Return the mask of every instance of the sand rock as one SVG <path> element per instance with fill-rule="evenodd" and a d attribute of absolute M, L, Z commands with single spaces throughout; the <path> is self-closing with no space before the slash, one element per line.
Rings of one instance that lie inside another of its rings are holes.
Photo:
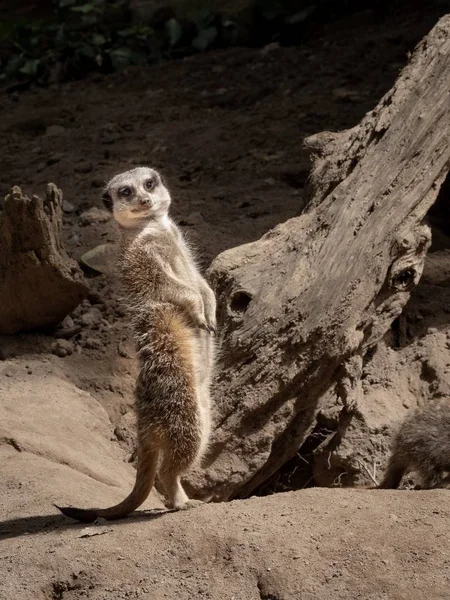
<path fill-rule="evenodd" d="M 14 186 L 5 200 L 5 206 L 0 218 L 0 333 L 10 334 L 57 324 L 79 304 L 88 291 L 88 286 L 76 262 L 67 255 L 62 245 L 61 238 L 62 208 L 62 192 L 53 184 L 48 184 L 45 199 L 33 195 L 31 199 L 22 193 L 20 187 Z"/>
<path fill-rule="evenodd" d="M 60 357 L 64 357 L 69 355 L 73 353 L 74 349 L 74 344 L 68 340 L 64 339 L 57 339 L 52 345 L 52 353 Z"/>
<path fill-rule="evenodd" d="M 111 219 L 111 214 L 104 210 L 100 209 L 96 207 L 93 207 L 83 212 L 80 216 L 79 221 L 80 226 L 84 226 L 91 225 L 97 223 L 105 223 Z"/>
<path fill-rule="evenodd" d="M 2 507 L 2 520 L 11 516 L 52 512 L 52 503 L 90 505 L 103 505 L 123 499 L 132 488 L 135 476 L 134 468 L 126 462 L 127 458 L 117 442 L 112 442 L 113 430 L 106 412 L 91 395 L 60 377 L 55 368 L 44 370 L 42 364 L 38 360 L 27 362 L 33 370 L 33 375 L 9 377 L 3 377 L 4 367 L 0 367 L 0 459 L 2 463 L 2 484 L 0 492 L 0 503 Z M 163 506 L 156 496 L 152 496 L 148 506 Z"/>

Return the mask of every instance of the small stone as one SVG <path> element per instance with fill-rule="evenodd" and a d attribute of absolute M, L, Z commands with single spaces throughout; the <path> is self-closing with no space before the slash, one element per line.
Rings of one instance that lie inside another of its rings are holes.
<path fill-rule="evenodd" d="M 81 324 L 89 327 L 98 324 L 102 318 L 102 314 L 100 310 L 96 308 L 92 308 L 82 315 L 80 319 Z"/>
<path fill-rule="evenodd" d="M 74 344 L 68 340 L 62 339 L 57 339 L 52 345 L 51 349 L 52 353 L 62 358 L 72 354 L 74 350 Z"/>
<path fill-rule="evenodd" d="M 100 340 L 99 340 L 95 338 L 89 337 L 87 338 L 86 338 L 83 345 L 85 348 L 92 349 L 98 349 L 100 348 L 102 344 Z"/>
<path fill-rule="evenodd" d="M 63 329 L 74 327 L 74 322 L 71 316 L 67 315 L 60 324 L 60 327 Z"/>
<path fill-rule="evenodd" d="M 438 329 L 435 327 L 430 327 L 427 329 L 427 333 L 429 334 L 433 334 L 438 333 Z"/>
<path fill-rule="evenodd" d="M 65 127 L 57 125 L 51 125 L 46 128 L 45 135 L 49 137 L 53 137 L 58 136 L 62 134 L 66 131 Z"/>
<path fill-rule="evenodd" d="M 116 263 L 116 254 L 117 246 L 111 243 L 105 243 L 97 246 L 88 251 L 81 256 L 80 262 L 99 273 L 108 274 L 114 271 Z"/>
<path fill-rule="evenodd" d="M 63 200 L 63 206 L 62 204 L 63 210 L 63 212 L 67 214 L 70 214 L 74 212 L 75 208 L 69 201 L 65 200 Z"/>
<path fill-rule="evenodd" d="M 83 212 L 80 216 L 79 222 L 80 226 L 85 226 L 90 225 L 96 223 L 105 223 L 111 219 L 111 214 L 104 210 L 102 210 L 96 207 L 91 208 Z"/>
<path fill-rule="evenodd" d="M 263 47 L 260 51 L 260 55 L 264 56 L 280 48 L 280 46 L 279 42 L 272 42 Z"/>

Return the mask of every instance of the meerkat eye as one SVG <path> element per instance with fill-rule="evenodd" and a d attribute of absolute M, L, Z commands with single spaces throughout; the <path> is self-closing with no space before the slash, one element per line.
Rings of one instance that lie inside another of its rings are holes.
<path fill-rule="evenodd" d="M 152 190 L 156 187 L 156 183 L 155 179 L 148 179 L 145 183 L 145 188 L 150 191 Z"/>
<path fill-rule="evenodd" d="M 126 185 L 118 190 L 118 194 L 122 197 L 127 197 L 131 196 L 132 192 L 132 189 Z"/>

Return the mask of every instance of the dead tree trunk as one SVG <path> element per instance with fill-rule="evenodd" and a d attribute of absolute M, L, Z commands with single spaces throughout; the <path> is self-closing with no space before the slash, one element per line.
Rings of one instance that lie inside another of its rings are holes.
<path fill-rule="evenodd" d="M 208 469 L 196 472 L 189 482 L 199 496 L 221 500 L 248 495 L 295 454 L 314 426 L 316 414 L 325 402 L 338 401 L 342 424 L 357 410 L 361 371 L 365 354 L 380 340 L 402 309 L 420 278 L 430 240 L 429 228 L 422 223 L 448 171 L 450 155 L 450 15 L 443 18 L 418 46 L 393 88 L 356 128 L 337 133 L 322 133 L 306 139 L 305 145 L 314 160 L 308 186 L 308 207 L 302 215 L 276 227 L 257 241 L 222 253 L 213 263 L 209 271 L 219 299 L 219 317 L 223 340 L 221 362 L 214 391 L 217 411 Z"/>

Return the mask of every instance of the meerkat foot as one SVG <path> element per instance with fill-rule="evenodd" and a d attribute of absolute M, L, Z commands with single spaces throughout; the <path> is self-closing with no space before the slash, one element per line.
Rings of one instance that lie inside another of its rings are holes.
<path fill-rule="evenodd" d="M 201 500 L 194 499 L 190 499 L 178 510 L 190 510 L 188 509 L 196 508 L 204 504 L 205 503 Z"/>
<path fill-rule="evenodd" d="M 181 511 L 188 510 L 194 508 L 196 508 L 204 504 L 204 502 L 200 500 L 193 499 L 189 499 L 183 503 L 179 503 L 171 506 L 167 505 L 168 509 L 174 511 Z"/>

